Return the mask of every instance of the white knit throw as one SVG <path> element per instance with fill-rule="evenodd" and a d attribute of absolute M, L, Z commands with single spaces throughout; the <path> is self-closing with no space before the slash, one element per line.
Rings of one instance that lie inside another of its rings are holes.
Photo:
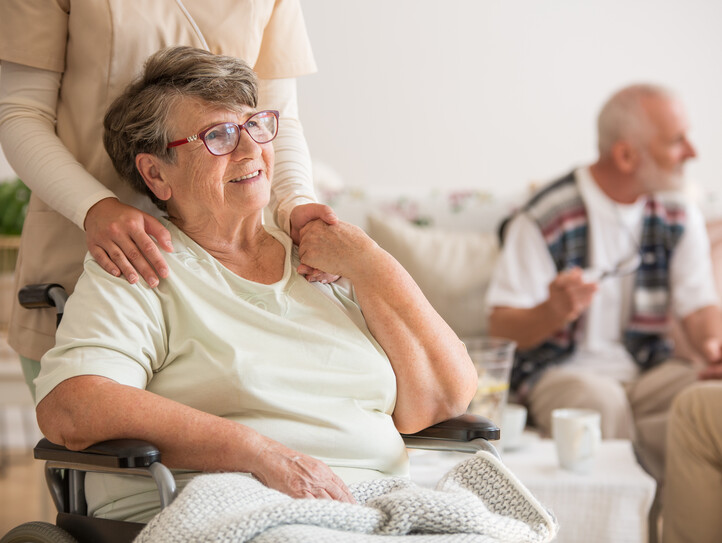
<path fill-rule="evenodd" d="M 350 489 L 359 504 L 319 499 L 295 499 L 266 487 L 251 477 L 235 473 L 201 475 L 191 481 L 172 504 L 156 516 L 140 533 L 134 543 L 239 543 L 249 541 L 256 543 L 307 542 L 312 543 L 402 543 L 478 543 L 547 542 L 552 540 L 558 529 L 556 519 L 531 494 L 502 463 L 489 453 L 482 451 L 457 465 L 445 475 L 434 490 L 418 487 L 408 480 L 399 478 L 378 479 L 350 485 Z"/>

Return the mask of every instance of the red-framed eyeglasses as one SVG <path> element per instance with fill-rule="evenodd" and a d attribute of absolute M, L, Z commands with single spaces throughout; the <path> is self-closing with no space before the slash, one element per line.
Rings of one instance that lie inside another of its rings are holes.
<path fill-rule="evenodd" d="M 230 122 L 221 123 L 212 126 L 196 134 L 183 139 L 174 141 L 168 144 L 167 148 L 177 147 L 200 139 L 210 153 L 216 156 L 222 156 L 233 152 L 238 146 L 242 130 L 246 130 L 249 136 L 257 143 L 261 144 L 268 143 L 274 139 L 278 133 L 279 119 L 279 112 L 274 110 L 265 110 L 254 114 L 244 123 L 240 125 Z"/>

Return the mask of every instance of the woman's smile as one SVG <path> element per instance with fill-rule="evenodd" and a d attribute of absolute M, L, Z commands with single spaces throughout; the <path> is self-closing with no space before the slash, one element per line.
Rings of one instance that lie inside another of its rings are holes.
<path fill-rule="evenodd" d="M 256 170 L 250 173 L 230 180 L 230 182 L 235 184 L 239 183 L 244 184 L 251 183 L 262 179 L 263 174 L 263 170 Z"/>

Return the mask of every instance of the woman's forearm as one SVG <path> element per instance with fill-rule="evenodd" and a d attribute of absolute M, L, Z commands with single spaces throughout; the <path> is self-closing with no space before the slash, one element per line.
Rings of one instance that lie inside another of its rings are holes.
<path fill-rule="evenodd" d="M 285 446 L 242 424 L 203 412 L 144 390 L 122 385 L 103 377 L 85 375 L 66 380 L 53 389 L 38 405 L 36 411 L 41 431 L 52 441 L 73 450 L 80 450 L 98 442 L 114 439 L 141 439 L 154 444 L 161 452 L 164 464 L 171 468 L 208 472 L 242 472 L 251 473 L 267 486 L 298 498 L 329 498 L 350 502 L 355 501 L 345 484 L 321 461 Z"/>
<path fill-rule="evenodd" d="M 389 357 L 397 378 L 397 401 L 393 417 L 397 427 L 403 433 L 413 433 L 433 424 L 461 414 L 465 411 L 476 389 L 477 379 L 476 372 L 463 344 L 448 325 L 433 308 L 411 277 L 392 256 L 379 248 L 363 272 L 350 277 L 369 329 Z"/>
<path fill-rule="evenodd" d="M 252 471 L 251 459 L 265 444 L 262 436 L 248 427 L 192 408 L 141 389 L 119 384 L 107 378 L 95 376 L 78 376 L 62 382 L 39 403 L 36 410 L 39 425 L 45 437 L 72 450 L 80 450 L 100 441 L 129 438 L 149 441 L 159 448 L 168 467 L 207 471 Z"/>
<path fill-rule="evenodd" d="M 397 427 L 403 433 L 413 433 L 433 424 L 463 413 L 467 407 L 476 389 L 477 379 L 476 372 L 463 344 L 452 330 L 433 308 L 406 270 L 357 226 L 342 222 L 332 225 L 314 220 L 301 230 L 299 253 L 302 263 L 349 279 L 353 284 L 357 299 L 369 329 L 388 356 L 397 379 L 397 399 L 393 417 Z"/>

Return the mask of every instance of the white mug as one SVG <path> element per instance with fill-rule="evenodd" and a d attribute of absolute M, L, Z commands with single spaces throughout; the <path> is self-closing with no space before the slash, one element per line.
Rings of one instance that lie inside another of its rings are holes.
<path fill-rule="evenodd" d="M 562 468 L 579 473 L 588 473 L 592 468 L 594 458 L 601 442 L 601 416 L 599 412 L 588 409 L 581 409 L 566 408 L 552 410 L 552 436 L 555 442 L 560 464 Z"/>

